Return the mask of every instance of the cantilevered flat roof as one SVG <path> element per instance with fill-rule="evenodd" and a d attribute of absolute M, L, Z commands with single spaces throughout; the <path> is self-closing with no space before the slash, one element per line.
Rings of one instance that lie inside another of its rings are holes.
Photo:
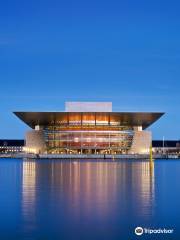
<path fill-rule="evenodd" d="M 144 129 L 148 127 L 160 118 L 164 113 L 162 112 L 14 112 L 15 115 L 25 123 L 33 129 L 36 125 L 40 125 L 44 126 L 58 121 L 63 122 L 84 121 L 95 121 L 96 123 L 100 122 L 107 121 L 111 123 L 118 122 L 122 125 L 125 126 L 140 126 Z"/>

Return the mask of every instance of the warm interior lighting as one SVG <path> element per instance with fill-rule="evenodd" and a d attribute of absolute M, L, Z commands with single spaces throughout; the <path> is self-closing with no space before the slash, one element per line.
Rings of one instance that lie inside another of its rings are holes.
<path fill-rule="evenodd" d="M 143 154 L 148 154 L 149 153 L 149 149 L 148 148 L 144 148 L 143 150 L 143 148 L 139 151 Z"/>
<path fill-rule="evenodd" d="M 27 153 L 32 153 L 37 154 L 37 152 L 38 154 L 37 149 L 33 148 L 25 147 L 24 146 L 23 151 Z"/>

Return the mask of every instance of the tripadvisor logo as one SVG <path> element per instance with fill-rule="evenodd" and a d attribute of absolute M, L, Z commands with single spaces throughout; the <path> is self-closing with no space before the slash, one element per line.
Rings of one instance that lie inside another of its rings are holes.
<path fill-rule="evenodd" d="M 143 234 L 172 234 L 174 230 L 175 229 L 170 229 L 162 228 L 154 229 L 148 228 L 136 227 L 135 230 L 135 234 L 139 236 Z"/>
<path fill-rule="evenodd" d="M 135 234 L 140 236 L 141 235 L 143 234 L 143 228 L 141 227 L 136 227 L 135 230 Z"/>

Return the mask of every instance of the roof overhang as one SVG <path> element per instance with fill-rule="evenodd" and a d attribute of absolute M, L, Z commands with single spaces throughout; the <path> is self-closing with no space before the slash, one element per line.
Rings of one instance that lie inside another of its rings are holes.
<path fill-rule="evenodd" d="M 14 114 L 31 128 L 35 128 L 36 125 L 40 125 L 44 126 L 53 123 L 51 122 L 62 121 L 69 121 L 69 119 L 95 119 L 98 121 L 102 119 L 108 119 L 108 121 L 113 122 L 120 122 L 120 124 L 126 126 L 126 125 L 131 126 L 141 126 L 144 130 L 160 118 L 164 113 L 162 112 L 14 112 Z"/>

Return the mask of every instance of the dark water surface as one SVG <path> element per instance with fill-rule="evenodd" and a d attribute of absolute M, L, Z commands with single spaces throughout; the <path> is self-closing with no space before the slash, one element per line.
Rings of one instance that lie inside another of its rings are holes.
<path fill-rule="evenodd" d="M 91 240 L 142 239 L 180 239 L 180 160 L 163 160 L 155 161 L 154 165 L 144 161 L 96 161 L 40 160 L 36 161 L 30 160 L 0 159 L 0 240 L 22 239 L 65 240 L 74 239 Z M 140 226 L 148 228 L 167 228 L 174 229 L 174 234 L 144 234 L 141 236 L 135 236 L 134 231 L 136 226 Z"/>

